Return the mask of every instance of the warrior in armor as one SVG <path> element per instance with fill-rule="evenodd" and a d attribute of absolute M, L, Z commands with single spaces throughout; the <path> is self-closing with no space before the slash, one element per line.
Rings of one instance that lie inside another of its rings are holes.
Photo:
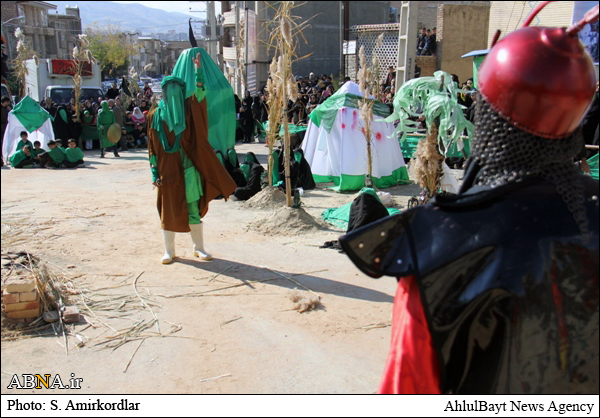
<path fill-rule="evenodd" d="M 505 394 L 598 393 L 598 369 L 599 185 L 593 178 L 580 174 L 573 160 L 583 146 L 580 123 L 593 98 L 596 82 L 593 62 L 576 36 L 583 23 L 566 28 L 528 27 L 529 23 L 494 44 L 480 69 L 472 152 L 459 195 L 435 197 L 430 203 L 381 220 L 341 237 L 340 243 L 356 266 L 371 277 L 394 276 L 399 282 L 394 303 L 391 346 L 379 393 Z M 598 6 L 588 14 L 586 24 L 598 18 Z"/>

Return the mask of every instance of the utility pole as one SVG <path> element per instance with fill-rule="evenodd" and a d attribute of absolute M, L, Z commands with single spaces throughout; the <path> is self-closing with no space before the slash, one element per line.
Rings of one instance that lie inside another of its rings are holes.
<path fill-rule="evenodd" d="M 248 83 L 249 85 L 248 78 L 248 67 L 249 41 L 248 43 L 249 35 L 249 10 L 246 4 L 246 1 L 244 1 L 244 11 L 245 15 L 244 26 L 244 32 L 245 38 L 244 43 L 245 47 L 244 56 L 244 65 L 243 69 L 244 73 L 244 80 L 246 81 L 246 85 L 244 87 L 245 90 L 249 90 Z M 244 97 L 246 92 L 243 92 Z"/>
<path fill-rule="evenodd" d="M 344 57 L 344 1 L 339 1 L 339 31 L 340 43 L 339 66 L 340 64 L 339 70 L 339 74 L 342 78 L 345 72 Z M 340 80 L 340 84 L 341 82 L 344 80 Z"/>
<path fill-rule="evenodd" d="M 218 55 L 217 49 L 217 45 L 216 43 L 218 39 L 216 35 L 216 25 L 215 2 L 210 0 L 207 5 L 208 16 L 210 27 L 210 36 L 208 40 L 210 51 L 210 56 L 216 64 L 218 62 L 217 53 Z"/>

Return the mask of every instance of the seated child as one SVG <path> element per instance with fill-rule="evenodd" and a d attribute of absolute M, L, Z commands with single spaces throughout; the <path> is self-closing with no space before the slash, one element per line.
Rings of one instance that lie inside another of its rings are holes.
<path fill-rule="evenodd" d="M 122 150 L 128 150 L 129 148 L 133 148 L 135 147 L 135 143 L 134 139 L 130 133 L 128 133 L 126 127 L 122 127 L 121 130 L 121 140 L 123 145 L 122 146 Z"/>
<path fill-rule="evenodd" d="M 22 148 L 10 157 L 10 163 L 13 168 L 18 168 L 33 167 L 34 161 L 31 154 L 31 147 L 28 145 L 24 145 Z"/>
<path fill-rule="evenodd" d="M 57 145 L 56 141 L 51 140 L 48 142 L 48 146 L 50 149 L 50 151 L 40 154 L 40 164 L 42 168 L 59 168 L 66 158 L 65 149 Z"/>
<path fill-rule="evenodd" d="M 136 130 L 134 130 L 134 137 L 136 138 L 136 142 L 137 146 L 142 148 L 146 148 L 148 142 L 146 132 L 145 125 L 141 124 L 138 124 Z"/>
<path fill-rule="evenodd" d="M 40 161 L 39 156 L 39 155 L 47 151 L 41 148 L 41 144 L 40 141 L 35 141 L 33 144 L 34 148 L 31 150 L 32 158 L 38 165 Z"/>
<path fill-rule="evenodd" d="M 17 144 L 16 150 L 19 151 L 26 145 L 30 145 L 30 150 L 34 149 L 34 148 L 33 144 L 29 140 L 27 131 L 22 131 L 20 134 L 20 140 Z"/>
<path fill-rule="evenodd" d="M 68 147 L 65 151 L 65 160 L 63 161 L 63 165 L 68 168 L 85 167 L 83 159 L 84 155 L 81 149 L 76 146 L 76 141 L 73 139 L 68 139 Z"/>

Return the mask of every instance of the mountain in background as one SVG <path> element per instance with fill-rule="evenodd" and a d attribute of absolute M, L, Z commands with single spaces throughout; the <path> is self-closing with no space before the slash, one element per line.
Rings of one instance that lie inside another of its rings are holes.
<path fill-rule="evenodd" d="M 65 13 L 65 6 L 78 6 L 80 10 L 80 14 L 83 28 L 97 22 L 101 26 L 109 25 L 119 26 L 122 31 L 137 31 L 144 34 L 155 33 L 165 33 L 172 29 L 178 32 L 188 32 L 188 20 L 191 16 L 182 13 L 172 12 L 168 12 L 161 10 L 147 7 L 140 4 L 125 4 L 106 1 L 52 1 L 48 3 L 58 5 L 58 12 L 61 14 Z"/>

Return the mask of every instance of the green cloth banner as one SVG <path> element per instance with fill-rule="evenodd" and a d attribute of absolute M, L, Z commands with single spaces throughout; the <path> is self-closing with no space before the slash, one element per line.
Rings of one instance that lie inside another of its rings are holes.
<path fill-rule="evenodd" d="M 11 113 L 15 115 L 19 121 L 30 134 L 40 128 L 46 121 L 48 119 L 54 120 L 54 118 L 33 99 L 29 96 L 25 96 L 15 107 L 11 112 Z"/>
<path fill-rule="evenodd" d="M 417 137 L 408 135 L 405 141 L 399 143 L 402 151 L 403 157 L 406 159 L 413 159 L 416 151 L 419 140 L 424 140 L 426 137 Z M 455 158 L 465 158 L 462 152 L 458 150 L 456 142 L 453 142 L 450 148 L 447 153 L 446 157 Z M 468 158 L 470 155 L 470 142 L 467 138 L 463 138 L 463 142 L 464 146 L 463 150 Z"/>
<path fill-rule="evenodd" d="M 299 133 L 304 132 L 306 131 L 308 127 L 306 126 L 302 126 L 291 124 L 288 125 L 288 130 L 290 135 Z M 279 132 L 279 136 L 283 138 L 284 132 L 284 128 L 282 124 Z"/>
<path fill-rule="evenodd" d="M 82 130 L 81 139 L 84 140 L 98 140 L 99 138 L 99 132 L 96 125 L 82 125 Z"/>
<path fill-rule="evenodd" d="M 333 95 L 326 100 L 322 104 L 318 106 L 310 113 L 309 117 L 314 124 L 318 127 L 320 127 L 322 122 L 327 132 L 330 133 L 339 110 L 343 107 L 358 108 L 358 102 L 363 99 L 362 97 L 348 93 L 345 94 Z M 388 106 L 381 102 L 368 99 L 368 102 L 375 102 L 373 106 L 373 114 L 384 118 L 389 116 L 391 112 Z"/>
<path fill-rule="evenodd" d="M 199 52 L 201 56 L 201 68 L 204 73 L 209 130 L 208 140 L 213 148 L 220 151 L 225 155 L 228 149 L 235 147 L 236 116 L 233 89 L 219 68 L 203 48 L 191 48 L 182 52 L 171 74 L 182 79 L 186 82 L 186 98 L 195 93 L 196 89 L 196 68 L 192 60 Z"/>
<path fill-rule="evenodd" d="M 331 208 L 325 209 L 322 213 L 321 217 L 324 221 L 329 223 L 339 229 L 347 230 L 349 222 L 351 205 L 352 205 L 353 201 L 338 208 Z M 365 188 L 361 190 L 360 194 L 365 193 L 371 194 L 375 197 L 380 201 L 379 197 L 373 189 L 369 188 Z M 392 208 L 386 208 L 390 216 L 396 214 L 400 212 L 400 210 Z"/>
<path fill-rule="evenodd" d="M 365 187 L 365 175 L 349 175 L 343 174 L 340 176 L 327 176 L 313 175 L 315 182 L 318 183 L 332 182 L 335 184 L 331 189 L 342 192 L 359 190 Z M 376 188 L 382 189 L 402 184 L 406 184 L 410 183 L 409 175 L 406 167 L 404 166 L 392 172 L 391 176 L 386 176 L 379 178 L 373 178 L 373 183 Z"/>
<path fill-rule="evenodd" d="M 289 133 L 290 135 L 304 132 L 307 130 L 308 126 L 303 125 L 299 125 L 289 124 L 288 127 Z M 261 124 L 261 125 L 263 129 L 259 134 L 261 138 L 266 138 L 268 129 L 268 122 L 265 122 Z M 284 129 L 282 124 L 279 131 L 279 137 L 283 137 L 284 133 Z"/>

